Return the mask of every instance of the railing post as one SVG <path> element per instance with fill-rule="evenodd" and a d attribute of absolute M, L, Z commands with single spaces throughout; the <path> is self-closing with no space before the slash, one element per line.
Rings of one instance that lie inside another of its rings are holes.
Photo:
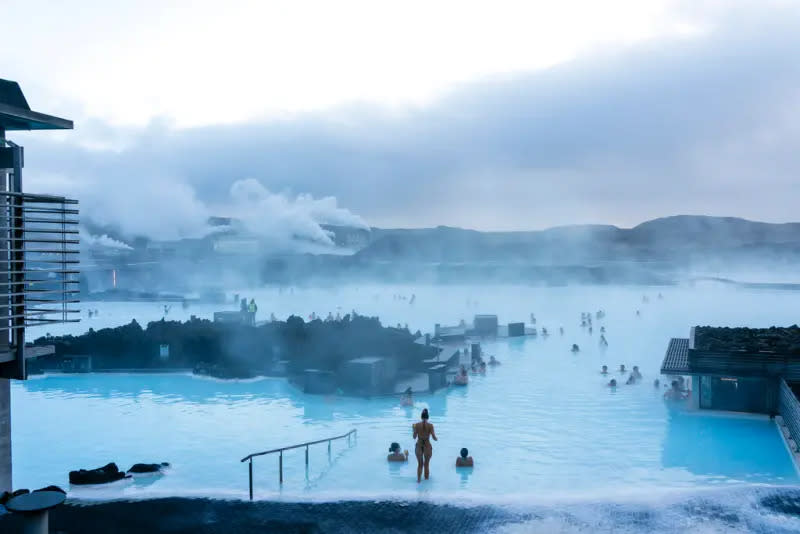
<path fill-rule="evenodd" d="M 329 438 L 299 444 L 283 448 L 254 453 L 242 459 L 241 462 L 248 461 L 249 491 L 249 495 L 251 502 L 253 499 L 253 456 L 258 456 L 276 453 L 279 453 L 279 483 L 283 485 L 283 454 L 284 450 L 305 447 L 305 467 L 306 477 L 308 480 L 309 464 L 309 457 L 310 445 L 322 443 L 327 441 L 329 462 L 331 461 L 332 441 L 347 437 L 349 447 L 356 441 L 357 431 L 355 428 L 345 434 Z"/>
<path fill-rule="evenodd" d="M 253 466 L 252 457 L 251 459 L 250 457 L 248 469 L 249 467 L 249 496 L 251 502 L 253 499 Z"/>

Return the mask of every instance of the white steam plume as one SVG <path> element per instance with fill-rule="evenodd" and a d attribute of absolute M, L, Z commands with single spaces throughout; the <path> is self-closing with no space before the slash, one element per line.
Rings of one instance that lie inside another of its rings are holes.
<path fill-rule="evenodd" d="M 133 250 L 133 248 L 127 244 L 111 237 L 106 234 L 98 235 L 91 235 L 86 229 L 81 227 L 79 231 L 79 237 L 81 245 L 86 248 L 91 247 L 98 246 L 123 250 Z"/>
<path fill-rule="evenodd" d="M 337 200 L 333 197 L 314 199 L 311 195 L 301 194 L 295 197 L 271 192 L 255 179 L 250 178 L 237 181 L 231 186 L 230 193 L 232 202 L 230 215 L 239 219 L 248 231 L 262 238 L 280 242 L 299 238 L 327 245 L 334 245 L 329 235 L 320 225 L 329 224 L 365 228 L 369 228 L 364 220 L 346 209 L 338 207 Z"/>

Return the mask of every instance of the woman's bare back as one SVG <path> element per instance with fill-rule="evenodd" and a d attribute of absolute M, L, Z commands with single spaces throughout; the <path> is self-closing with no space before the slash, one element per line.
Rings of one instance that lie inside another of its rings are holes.
<path fill-rule="evenodd" d="M 414 438 L 418 438 L 420 441 L 429 442 L 431 435 L 435 435 L 434 431 L 433 424 L 424 421 L 417 422 L 413 426 L 414 434 Z"/>

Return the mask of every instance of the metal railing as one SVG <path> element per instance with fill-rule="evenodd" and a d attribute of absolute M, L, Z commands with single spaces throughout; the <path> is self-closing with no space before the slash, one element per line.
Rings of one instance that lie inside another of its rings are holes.
<path fill-rule="evenodd" d="M 344 439 L 348 439 L 348 445 L 351 445 L 351 436 L 356 437 L 357 433 L 357 429 L 353 429 L 348 432 L 341 435 L 303 443 L 250 454 L 240 460 L 243 462 L 249 461 L 248 469 L 249 477 L 249 497 L 252 502 L 253 498 L 253 458 L 255 457 L 277 453 L 279 454 L 279 483 L 283 484 L 283 451 L 305 447 L 305 466 L 308 470 L 309 462 L 309 447 L 312 445 L 328 442 L 328 454 L 330 457 L 331 451 L 331 442 L 335 440 Z"/>
<path fill-rule="evenodd" d="M 78 311 L 70 305 L 78 303 L 79 285 L 77 266 L 79 262 L 78 216 L 77 201 L 58 196 L 42 195 L 5 191 L 0 191 L 0 286 L 0 292 L 7 301 L 0 304 L 0 330 L 14 330 L 37 325 L 78 321 Z"/>
<path fill-rule="evenodd" d="M 796 443 L 800 443 L 800 402 L 791 388 L 782 377 L 779 383 L 779 407 L 778 412 L 782 417 L 786 426 L 789 430 L 791 437 Z"/>

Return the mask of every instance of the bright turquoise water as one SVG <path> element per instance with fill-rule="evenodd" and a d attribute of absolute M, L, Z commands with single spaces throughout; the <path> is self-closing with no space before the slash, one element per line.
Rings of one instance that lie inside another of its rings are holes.
<path fill-rule="evenodd" d="M 765 419 L 711 415 L 664 403 L 661 390 L 652 386 L 670 336 L 687 336 L 690 324 L 762 325 L 795 323 L 798 293 L 739 291 L 711 286 L 692 288 L 525 288 L 504 286 L 475 288 L 454 287 L 353 287 L 336 290 L 296 290 L 291 294 L 268 290 L 255 293 L 260 315 L 323 314 L 341 308 L 431 331 L 434 322 L 448 324 L 476 313 L 499 313 L 501 321 L 527 320 L 531 311 L 553 334 L 548 338 L 500 341 L 485 346 L 503 365 L 471 379 L 470 386 L 417 396 L 414 408 L 402 408 L 395 399 L 355 399 L 304 395 L 281 379 L 222 381 L 185 375 L 51 375 L 12 385 L 14 480 L 16 488 L 66 483 L 68 470 L 114 462 L 125 468 L 134 462 L 169 461 L 174 466 L 167 476 L 97 489 L 77 489 L 72 496 L 105 497 L 164 495 L 247 495 L 247 466 L 238 460 L 248 453 L 359 429 L 355 445 L 335 444 L 330 459 L 324 445 L 311 448 L 309 472 L 305 473 L 303 449 L 284 456 L 284 486 L 279 489 L 276 456 L 255 459 L 256 495 L 261 498 L 315 499 L 427 497 L 436 500 L 495 502 L 622 498 L 646 498 L 746 484 L 797 484 L 797 473 L 774 425 Z M 431 480 L 417 486 L 414 464 L 387 464 L 385 456 L 391 440 L 412 451 L 411 425 L 426 406 L 440 438 L 434 445 Z M 80 324 L 81 328 L 124 322 L 132 316 L 157 319 L 162 308 L 154 304 L 97 303 L 100 317 Z M 644 377 L 642 383 L 610 390 L 599 370 L 604 363 L 611 367 L 639 365 Z M 579 327 L 580 312 L 602 309 L 608 314 L 590 335 Z M 472 471 L 457 471 L 452 464 L 461 446 L 468 447 L 477 464 Z M 213 308 L 170 311 L 170 318 L 185 314 L 209 315 Z M 599 325 L 606 325 L 609 348 L 603 352 L 598 345 Z M 396 293 L 417 295 L 415 305 L 393 299 Z M 581 354 L 569 353 L 571 343 L 581 344 Z M 641 302 L 643 292 L 651 297 L 648 305 Z M 565 337 L 558 336 L 558 326 L 565 326 Z"/>

